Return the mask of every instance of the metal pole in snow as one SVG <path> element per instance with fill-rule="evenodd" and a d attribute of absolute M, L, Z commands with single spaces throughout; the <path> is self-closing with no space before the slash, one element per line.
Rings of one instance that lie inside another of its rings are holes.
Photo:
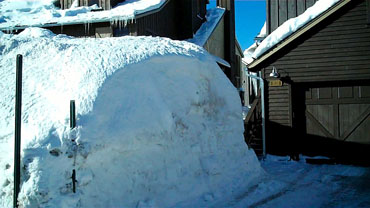
<path fill-rule="evenodd" d="M 76 113 L 75 102 L 74 100 L 70 100 L 70 128 L 71 130 L 75 128 L 76 126 Z M 73 193 L 76 193 L 76 172 L 74 168 L 72 171 L 72 178 L 71 176 L 72 182 L 72 187 Z M 72 140 L 73 144 L 75 142 L 74 137 Z M 76 153 L 74 153 L 74 158 L 76 157 Z"/>
<path fill-rule="evenodd" d="M 75 128 L 76 126 L 76 115 L 75 106 L 75 102 L 74 100 L 70 100 L 70 128 L 71 130 Z"/>
<path fill-rule="evenodd" d="M 15 107 L 15 138 L 14 159 L 14 185 L 13 202 L 13 206 L 14 208 L 18 207 L 18 197 L 20 189 L 20 161 L 21 139 L 21 115 L 22 93 L 22 55 L 18 54 L 16 60 L 16 86 Z"/>

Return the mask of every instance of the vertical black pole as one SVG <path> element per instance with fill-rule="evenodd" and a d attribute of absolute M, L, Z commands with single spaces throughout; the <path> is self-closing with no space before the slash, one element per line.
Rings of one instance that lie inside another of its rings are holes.
<path fill-rule="evenodd" d="M 72 100 L 70 102 L 70 128 L 72 129 L 76 127 L 76 119 L 75 106 L 75 102 L 76 101 Z"/>
<path fill-rule="evenodd" d="M 14 185 L 13 202 L 13 206 L 14 208 L 18 207 L 18 196 L 20 189 L 20 160 L 21 138 L 21 115 L 22 93 L 22 55 L 18 54 L 16 60 L 16 88 L 15 109 L 15 139 L 14 160 Z"/>
<path fill-rule="evenodd" d="M 74 168 L 72 171 L 72 185 L 73 193 L 76 193 L 76 172 Z"/>
<path fill-rule="evenodd" d="M 76 101 L 72 100 L 70 102 L 70 128 L 73 129 L 76 127 L 76 115 L 75 102 Z M 72 171 L 72 178 L 71 176 L 72 181 L 72 185 L 73 193 L 76 193 L 76 172 L 74 168 Z M 73 137 L 72 142 L 74 142 L 74 138 Z"/>

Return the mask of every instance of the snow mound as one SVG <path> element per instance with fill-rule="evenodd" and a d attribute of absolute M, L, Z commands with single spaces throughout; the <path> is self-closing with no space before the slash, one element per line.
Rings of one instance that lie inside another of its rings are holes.
<path fill-rule="evenodd" d="M 23 207 L 174 207 L 211 205 L 237 194 L 261 173 L 260 166 L 255 155 L 244 143 L 240 100 L 235 89 L 208 53 L 194 44 L 162 38 L 144 37 L 128 37 L 97 39 L 78 39 L 61 35 L 52 35 L 47 30 L 30 28 L 18 35 L 0 34 L 0 107 L 0 207 L 12 207 L 13 176 L 12 157 L 14 125 L 15 59 L 17 53 L 23 55 L 22 152 L 22 181 L 19 201 Z M 69 130 L 69 100 L 75 100 L 77 112 L 77 128 Z M 76 193 L 72 192 L 71 174 L 75 168 L 77 182 Z"/>

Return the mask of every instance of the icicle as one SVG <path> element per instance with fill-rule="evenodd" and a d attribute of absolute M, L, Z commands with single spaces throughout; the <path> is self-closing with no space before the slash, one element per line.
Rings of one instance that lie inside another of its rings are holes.
<path fill-rule="evenodd" d="M 85 36 L 87 33 L 87 22 L 84 22 Z"/>
<path fill-rule="evenodd" d="M 90 35 L 90 22 L 88 21 L 87 23 L 88 31 L 87 35 Z"/>

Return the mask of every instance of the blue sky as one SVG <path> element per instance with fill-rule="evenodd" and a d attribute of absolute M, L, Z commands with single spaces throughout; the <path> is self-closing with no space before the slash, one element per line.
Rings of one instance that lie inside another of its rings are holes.
<path fill-rule="evenodd" d="M 235 0 L 235 6 L 236 34 L 239 42 L 243 50 L 249 47 L 254 41 L 254 37 L 258 34 L 262 27 L 265 21 L 266 17 L 266 7 L 265 0 Z M 216 0 L 211 0 L 209 7 L 216 7 Z"/>

